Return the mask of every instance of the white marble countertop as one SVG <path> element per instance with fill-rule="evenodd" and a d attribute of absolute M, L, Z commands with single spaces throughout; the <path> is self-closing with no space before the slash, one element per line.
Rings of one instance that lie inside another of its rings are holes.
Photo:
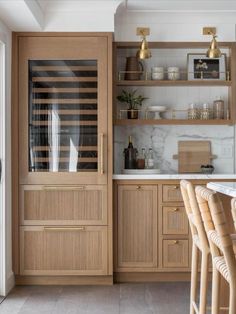
<path fill-rule="evenodd" d="M 208 188 L 220 193 L 233 197 L 236 197 L 236 182 L 209 182 L 207 185 Z"/>
<path fill-rule="evenodd" d="M 157 174 L 149 175 L 151 174 L 146 175 L 134 174 L 135 175 L 118 174 L 114 174 L 113 177 L 114 180 L 169 180 L 174 179 L 172 180 L 185 179 L 203 179 L 207 180 L 214 179 L 225 179 L 230 180 L 228 179 L 236 180 L 236 174 L 213 174 L 209 175 L 203 174 Z M 236 194 L 236 189 L 235 192 Z"/>

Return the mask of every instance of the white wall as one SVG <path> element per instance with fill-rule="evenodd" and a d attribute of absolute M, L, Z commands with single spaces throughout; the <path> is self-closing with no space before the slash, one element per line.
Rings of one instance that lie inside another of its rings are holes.
<path fill-rule="evenodd" d="M 202 27 L 207 26 L 216 26 L 219 41 L 235 41 L 235 35 L 236 13 L 203 13 L 205 12 L 198 13 L 182 12 L 176 13 L 174 12 L 170 13 L 158 12 L 154 13 L 138 12 L 124 12 L 121 7 L 119 8 L 115 18 L 115 41 L 128 41 L 132 40 L 137 41 L 140 39 L 136 35 L 136 27 L 139 26 L 150 27 L 151 34 L 147 39 L 151 41 L 209 41 L 210 37 L 202 35 Z"/>
<path fill-rule="evenodd" d="M 0 20 L 0 40 L 4 42 L 6 46 L 6 63 L 5 67 L 6 71 L 6 89 L 5 93 L 6 99 L 5 108 L 6 118 L 5 122 L 6 128 L 5 154 L 6 158 L 3 161 L 5 176 L 6 187 L 5 191 L 6 211 L 5 221 L 6 231 L 6 286 L 6 290 L 2 293 L 6 295 L 10 291 L 14 284 L 14 276 L 12 270 L 12 231 L 11 224 L 12 218 L 11 211 L 12 213 L 11 204 L 11 142 L 11 32 Z"/>
<path fill-rule="evenodd" d="M 129 134 L 133 136 L 135 146 L 140 149 L 144 147 L 148 148 L 152 146 L 158 167 L 165 172 L 177 172 L 177 162 L 173 160 L 172 155 L 177 153 L 177 142 L 180 140 L 210 140 L 212 143 L 212 150 L 218 157 L 213 163 L 217 173 L 235 173 L 235 127 L 223 126 L 162 126 L 144 126 L 140 131 L 140 127 L 126 127 L 116 126 L 114 134 L 115 140 L 115 151 L 114 155 L 118 156 L 119 160 L 115 165 L 115 172 L 119 174 L 123 166 L 123 158 L 122 154 L 123 150 L 127 145 L 127 141 Z M 121 6 L 116 14 L 115 23 L 115 41 L 140 41 L 140 38 L 136 36 L 136 27 L 150 27 L 150 35 L 147 41 L 210 41 L 211 37 L 202 35 L 202 27 L 207 26 L 216 26 L 219 41 L 235 41 L 235 31 L 236 17 L 235 13 L 206 13 L 174 12 L 170 13 L 164 12 L 147 12 L 123 11 Z M 227 102 L 228 95 L 227 87 L 213 87 L 209 88 L 195 87 L 162 87 L 158 88 L 144 87 L 138 88 L 139 93 L 149 98 L 144 105 L 166 105 L 171 108 L 186 109 L 189 103 L 193 102 L 200 106 L 206 102 L 211 103 L 218 94 Z M 172 51 L 170 56 L 168 51 L 157 51 L 153 50 L 153 57 L 149 60 L 144 61 L 149 72 L 152 66 L 179 66 L 182 70 L 186 70 L 187 58 L 188 51 L 174 52 Z M 118 60 L 119 68 L 125 69 L 125 53 L 121 52 Z M 225 151 L 232 148 L 232 154 L 225 155 Z M 180 58 L 180 53 L 184 55 L 185 61 Z M 129 55 L 135 55 L 135 52 L 129 51 Z"/>

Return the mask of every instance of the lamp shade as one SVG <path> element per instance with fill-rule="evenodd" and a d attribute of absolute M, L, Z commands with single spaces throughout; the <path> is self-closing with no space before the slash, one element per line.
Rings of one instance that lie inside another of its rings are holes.
<path fill-rule="evenodd" d="M 210 58 L 220 58 L 221 56 L 221 52 L 219 48 L 218 47 L 217 41 L 216 40 L 216 36 L 214 35 L 211 42 L 210 47 L 207 51 L 206 56 Z"/>
<path fill-rule="evenodd" d="M 141 43 L 141 46 L 137 53 L 137 57 L 140 59 L 146 59 L 151 58 L 151 53 L 148 47 L 148 44 L 146 40 L 145 36 L 144 36 Z"/>

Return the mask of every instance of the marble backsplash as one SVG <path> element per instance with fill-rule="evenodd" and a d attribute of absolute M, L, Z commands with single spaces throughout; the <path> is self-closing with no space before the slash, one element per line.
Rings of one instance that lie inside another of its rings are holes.
<path fill-rule="evenodd" d="M 173 160 L 173 155 L 177 154 L 178 146 L 178 141 L 185 140 L 209 140 L 212 144 L 212 153 L 218 157 L 212 161 L 215 168 L 214 173 L 219 173 L 230 174 L 235 173 L 235 130 L 234 126 L 205 126 L 201 125 L 197 126 L 189 126 L 168 125 L 164 126 L 114 126 L 114 173 L 117 174 L 121 173 L 124 164 L 123 151 L 128 145 L 128 138 L 131 134 L 133 141 L 133 145 L 140 151 L 143 147 L 147 149 L 151 147 L 153 149 L 155 161 L 155 167 L 161 169 L 162 173 L 177 173 L 178 165 L 178 160 Z"/>

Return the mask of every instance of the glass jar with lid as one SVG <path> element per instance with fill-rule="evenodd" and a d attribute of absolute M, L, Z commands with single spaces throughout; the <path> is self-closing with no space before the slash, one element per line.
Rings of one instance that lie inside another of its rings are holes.
<path fill-rule="evenodd" d="M 220 98 L 222 97 L 216 97 L 216 99 L 213 103 L 213 115 L 214 119 L 224 119 L 224 101 Z"/>

